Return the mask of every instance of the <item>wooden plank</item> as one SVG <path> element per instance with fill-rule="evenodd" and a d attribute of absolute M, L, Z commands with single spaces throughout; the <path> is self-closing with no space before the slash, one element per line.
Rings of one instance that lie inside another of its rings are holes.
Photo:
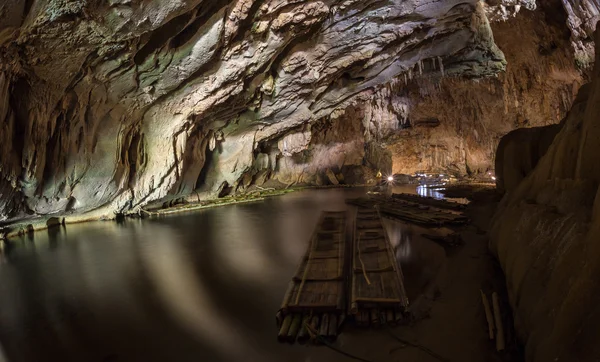
<path fill-rule="evenodd" d="M 364 325 L 367 318 L 370 325 L 377 325 L 391 323 L 395 323 L 394 309 L 405 309 L 408 305 L 408 301 L 404 287 L 402 274 L 386 231 L 381 221 L 381 217 L 377 220 L 364 220 L 360 218 L 361 213 L 359 208 L 354 229 L 353 243 L 354 249 L 352 254 L 351 293 L 350 302 L 351 308 L 350 312 L 354 315 L 358 324 Z M 379 212 L 375 208 L 374 213 Z"/>
<path fill-rule="evenodd" d="M 277 319 L 280 326 L 279 338 L 292 343 L 297 340 L 301 343 L 306 343 L 312 330 L 319 333 L 323 332 L 323 336 L 331 338 L 331 332 L 337 329 L 337 322 L 345 315 L 347 266 L 345 262 L 347 245 L 345 236 L 346 232 L 346 212 L 323 212 L 311 236 L 308 247 L 299 264 L 287 290 Z M 333 326 L 328 324 L 333 320 Z"/>

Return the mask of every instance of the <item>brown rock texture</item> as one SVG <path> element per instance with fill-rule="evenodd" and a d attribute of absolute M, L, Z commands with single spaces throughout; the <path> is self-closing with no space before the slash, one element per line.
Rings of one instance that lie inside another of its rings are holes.
<path fill-rule="evenodd" d="M 393 133 L 387 144 L 393 155 L 394 172 L 411 174 L 420 171 L 434 171 L 455 173 L 461 175 L 480 175 L 488 171 L 493 172 L 496 147 L 502 136 L 517 128 L 542 126 L 559 123 L 565 116 L 579 88 L 585 79 L 575 65 L 575 55 L 570 43 L 570 33 L 565 26 L 566 18 L 558 3 L 539 6 L 536 11 L 521 10 L 515 17 L 510 17 L 507 21 L 491 23 L 495 41 L 504 53 L 507 60 L 507 70 L 496 77 L 478 80 L 445 77 L 441 78 L 429 77 L 417 79 L 395 91 L 396 96 L 405 99 L 409 115 L 403 128 Z"/>
<path fill-rule="evenodd" d="M 0 121 L 3 131 L 1 136 L 0 219 L 8 223 L 24 218 L 60 214 L 106 216 L 137 209 L 152 201 L 196 193 L 204 197 L 215 197 L 237 186 L 256 164 L 266 165 L 258 147 L 328 116 L 335 110 L 349 106 L 355 95 L 378 86 L 410 71 L 421 60 L 442 59 L 448 75 L 491 76 L 504 69 L 504 57 L 494 44 L 483 7 L 479 1 L 428 1 L 328 0 L 132 1 L 128 0 L 90 1 L 61 0 L 37 1 L 12 0 L 0 6 Z"/>
<path fill-rule="evenodd" d="M 600 131 L 598 120 L 600 113 L 600 65 L 597 52 L 596 64 L 591 83 L 582 88 L 560 131 L 545 154 L 530 173 L 515 187 L 510 188 L 501 203 L 493 222 L 490 246 L 497 256 L 506 275 L 510 301 L 514 310 L 515 326 L 526 346 L 526 360 L 531 361 L 597 361 L 600 357 L 600 330 L 597 326 L 600 322 L 600 258 L 600 197 L 598 191 L 600 180 L 600 167 L 598 162 Z M 596 33 L 596 44 L 600 44 L 600 37 Z M 515 160 L 504 158 L 508 165 Z"/>
<path fill-rule="evenodd" d="M 557 123 L 563 117 L 583 79 L 575 67 L 577 41 L 582 41 L 595 12 L 592 2 L 513 0 L 481 1 L 240 0 L 135 1 L 11 0 L 0 6 L 0 199 L 0 223 L 6 225 L 37 217 L 102 218 L 139 210 L 149 203 L 186 199 L 209 199 L 271 183 L 279 186 L 332 183 L 331 173 L 342 183 L 365 182 L 374 171 L 410 173 L 420 170 L 437 170 L 462 174 L 480 174 L 493 168 L 494 151 L 501 135 L 513 129 Z M 510 60 L 506 74 L 505 56 L 495 43 L 500 44 Z"/>

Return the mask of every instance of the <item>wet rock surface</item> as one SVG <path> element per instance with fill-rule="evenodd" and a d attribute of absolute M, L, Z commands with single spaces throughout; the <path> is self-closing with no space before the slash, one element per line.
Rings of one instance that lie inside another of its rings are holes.
<path fill-rule="evenodd" d="M 600 337 L 597 326 L 599 322 L 598 303 L 600 292 L 597 281 L 600 269 L 597 256 L 600 251 L 600 207 L 598 193 L 600 170 L 597 160 L 600 133 L 597 120 L 600 91 L 600 67 L 596 66 L 590 84 L 582 88 L 560 131 L 539 162 L 519 184 L 509 188 L 496 213 L 491 231 L 490 246 L 497 256 L 506 275 L 510 302 L 515 312 L 515 327 L 521 340 L 525 342 L 527 361 L 596 361 L 600 356 L 600 350 L 596 342 Z M 596 44 L 600 40 L 596 32 Z M 508 165 L 512 159 L 504 159 Z"/>
<path fill-rule="evenodd" d="M 236 187 L 256 162 L 257 146 L 280 138 L 349 104 L 355 95 L 378 86 L 412 70 L 419 61 L 433 59 L 444 65 L 447 75 L 491 76 L 504 68 L 504 57 L 492 40 L 484 10 L 478 1 L 297 1 L 265 0 L 153 2 L 147 1 L 39 1 L 29 2 L 15 0 L 3 8 L 0 35 L 0 118 L 3 127 L 1 160 L 2 166 L 0 215 L 7 221 L 34 215 L 94 213 L 101 217 L 135 209 L 151 201 L 198 191 L 211 198 Z M 271 155 L 271 168 L 277 167 Z"/>

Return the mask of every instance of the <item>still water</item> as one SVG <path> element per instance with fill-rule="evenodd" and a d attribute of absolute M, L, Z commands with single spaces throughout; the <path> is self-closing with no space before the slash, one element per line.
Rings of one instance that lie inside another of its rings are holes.
<path fill-rule="evenodd" d="M 152 220 L 128 220 L 123 223 L 98 222 L 75 225 L 36 233 L 34 237 L 17 240 L 0 254 L 0 361 L 27 362 L 215 361 L 306 362 L 348 360 L 324 348 L 283 345 L 277 343 L 274 317 L 287 286 L 322 210 L 345 210 L 345 197 L 359 197 L 365 190 L 328 189 L 303 191 L 251 204 L 229 206 Z M 406 276 L 407 291 L 413 299 L 429 287 L 445 263 L 445 250 L 440 246 L 420 237 L 421 229 L 386 220 L 387 228 Z M 355 334 L 348 337 L 342 336 L 338 343 L 349 343 L 347 338 L 361 338 Z"/>

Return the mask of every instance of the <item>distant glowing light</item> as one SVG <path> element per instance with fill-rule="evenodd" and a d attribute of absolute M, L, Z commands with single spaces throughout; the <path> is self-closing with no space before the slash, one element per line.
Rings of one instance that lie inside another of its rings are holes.
<path fill-rule="evenodd" d="M 444 174 L 440 174 L 439 177 L 444 177 Z"/>
<path fill-rule="evenodd" d="M 493 178 L 491 179 L 495 181 L 496 179 L 496 177 L 495 176 L 490 177 Z"/>
<path fill-rule="evenodd" d="M 392 176 L 388 176 L 387 180 L 391 182 L 392 181 L 394 181 L 394 177 Z"/>

